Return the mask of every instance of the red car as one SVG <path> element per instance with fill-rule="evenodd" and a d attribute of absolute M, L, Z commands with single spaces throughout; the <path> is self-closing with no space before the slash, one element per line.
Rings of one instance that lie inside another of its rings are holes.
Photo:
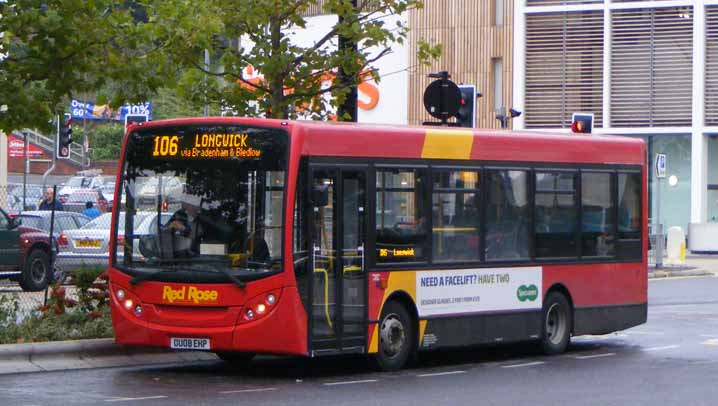
<path fill-rule="evenodd" d="M 7 278 L 19 282 L 22 289 L 26 291 L 39 291 L 44 289 L 54 280 L 54 271 L 51 265 L 51 255 L 56 254 L 58 250 L 57 238 L 65 229 L 78 228 L 89 221 L 87 217 L 77 213 L 55 212 L 55 225 L 52 230 L 55 237 L 51 248 L 49 232 L 49 227 L 51 212 L 47 211 L 33 211 L 25 212 L 14 218 L 10 217 L 0 208 L 0 278 Z"/>

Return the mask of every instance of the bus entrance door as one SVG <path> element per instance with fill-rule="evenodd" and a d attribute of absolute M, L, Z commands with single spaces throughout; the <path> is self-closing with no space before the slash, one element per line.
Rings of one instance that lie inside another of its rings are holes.
<path fill-rule="evenodd" d="M 366 287 L 365 252 L 367 192 L 366 169 L 318 166 L 313 166 L 311 201 L 312 218 L 310 251 L 313 274 L 310 284 L 312 309 L 309 320 L 311 328 L 311 353 L 315 355 L 323 353 L 333 353 L 364 352 L 366 340 Z"/>

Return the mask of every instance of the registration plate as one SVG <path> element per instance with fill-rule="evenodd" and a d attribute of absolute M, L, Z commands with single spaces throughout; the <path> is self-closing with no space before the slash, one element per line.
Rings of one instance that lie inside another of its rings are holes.
<path fill-rule="evenodd" d="M 210 339 L 206 338 L 192 338 L 172 337 L 170 340 L 170 347 L 173 349 L 201 350 L 210 350 Z"/>
<path fill-rule="evenodd" d="M 100 247 L 101 245 L 101 241 L 99 240 L 92 240 L 86 239 L 88 240 L 75 240 L 75 246 L 80 247 Z"/>

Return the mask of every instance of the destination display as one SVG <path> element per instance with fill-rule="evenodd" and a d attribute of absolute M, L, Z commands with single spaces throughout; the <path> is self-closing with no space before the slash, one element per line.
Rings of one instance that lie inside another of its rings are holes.
<path fill-rule="evenodd" d="M 233 132 L 231 133 L 199 133 L 188 136 L 183 136 L 168 134 L 159 134 L 153 136 L 151 156 L 166 158 L 205 159 L 228 158 L 260 158 L 262 154 L 261 147 L 254 144 L 254 139 L 247 133 Z"/>

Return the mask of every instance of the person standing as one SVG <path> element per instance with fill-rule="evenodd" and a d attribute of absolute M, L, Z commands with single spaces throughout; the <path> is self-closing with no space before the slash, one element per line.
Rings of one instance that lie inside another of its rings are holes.
<path fill-rule="evenodd" d="M 57 211 L 63 211 L 64 209 L 61 203 L 55 199 L 53 188 L 48 188 L 45 190 L 44 197 L 45 197 L 40 204 L 39 210 L 52 210 L 53 208 Z"/>
<path fill-rule="evenodd" d="M 101 213 L 98 209 L 94 207 L 93 202 L 89 201 L 85 203 L 85 208 L 82 213 L 83 214 L 91 219 L 98 217 Z"/>

